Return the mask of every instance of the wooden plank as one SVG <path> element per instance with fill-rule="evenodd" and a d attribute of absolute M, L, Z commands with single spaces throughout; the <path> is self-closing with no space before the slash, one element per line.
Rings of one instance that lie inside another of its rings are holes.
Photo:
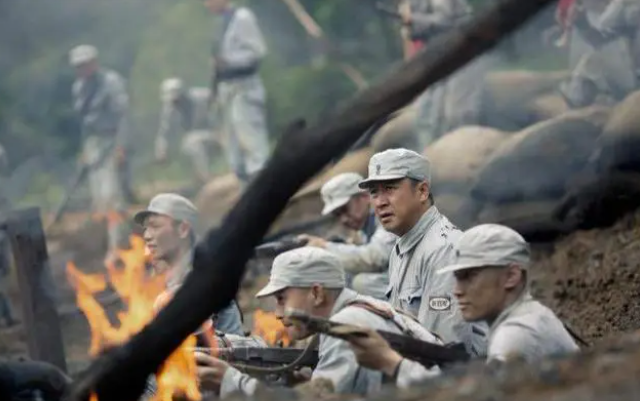
<path fill-rule="evenodd" d="M 32 359 L 51 363 L 65 372 L 67 371 L 65 355 L 60 322 L 56 306 L 55 293 L 55 287 L 50 270 L 45 238 L 39 208 L 30 208 L 7 213 L 1 226 L 6 232 L 9 238 L 18 280 L 25 332 L 27 339 L 29 355 Z"/>

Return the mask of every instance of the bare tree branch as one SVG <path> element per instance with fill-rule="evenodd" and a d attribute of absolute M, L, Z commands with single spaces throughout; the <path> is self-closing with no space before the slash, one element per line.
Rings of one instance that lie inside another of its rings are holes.
<path fill-rule="evenodd" d="M 158 369 L 161 364 L 181 342 L 212 314 L 227 306 L 237 292 L 246 262 L 255 246 L 287 204 L 290 197 L 310 178 L 324 167 L 334 155 L 344 152 L 376 121 L 408 104 L 428 86 L 449 75 L 483 52 L 493 46 L 554 0 L 502 0 L 490 11 L 467 26 L 430 43 L 426 49 L 408 62 L 401 65 L 381 82 L 361 92 L 330 119 L 325 119 L 309 129 L 293 129 L 283 136 L 267 166 L 258 176 L 225 219 L 220 230 L 209 233 L 196 249 L 194 261 L 194 271 L 171 301 L 152 322 L 126 344 L 116 348 L 96 360 L 75 383 L 70 398 L 76 400 L 87 400 L 91 391 L 97 391 L 100 401 L 133 401 L 139 396 L 147 376 Z"/>

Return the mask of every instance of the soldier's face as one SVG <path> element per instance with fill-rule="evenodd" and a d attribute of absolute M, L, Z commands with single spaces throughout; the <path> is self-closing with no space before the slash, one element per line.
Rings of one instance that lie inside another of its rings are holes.
<path fill-rule="evenodd" d="M 94 74 L 97 69 L 97 63 L 94 59 L 94 61 L 90 61 L 85 63 L 80 64 L 76 66 L 76 75 L 80 78 L 87 78 Z"/>
<path fill-rule="evenodd" d="M 351 198 L 347 204 L 333 212 L 333 215 L 339 220 L 341 224 L 353 230 L 361 230 L 364 226 L 369 215 L 370 207 L 370 202 L 368 194 L 356 195 Z"/>
<path fill-rule="evenodd" d="M 397 235 L 401 236 L 408 232 L 417 222 L 424 212 L 424 206 L 428 202 L 429 190 L 426 182 L 414 183 L 409 179 L 405 178 L 400 180 L 388 181 L 373 183 L 369 190 L 375 213 L 385 230 Z"/>
<path fill-rule="evenodd" d="M 204 4 L 207 9 L 213 13 L 219 13 L 223 11 L 228 5 L 229 0 L 204 0 Z"/>
<path fill-rule="evenodd" d="M 462 317 L 467 321 L 492 321 L 506 308 L 509 295 L 522 279 L 522 270 L 516 266 L 487 266 L 479 268 L 467 269 L 454 272 L 456 283 L 454 291 Z"/>
<path fill-rule="evenodd" d="M 154 261 L 163 261 L 170 260 L 176 254 L 183 236 L 180 228 L 176 221 L 167 216 L 161 215 L 151 215 L 144 221 L 144 228 L 143 237 Z"/>
<path fill-rule="evenodd" d="M 288 336 L 295 341 L 304 339 L 312 335 L 308 331 L 305 326 L 297 324 L 292 321 L 285 316 L 285 310 L 292 309 L 310 315 L 315 316 L 326 317 L 326 307 L 327 303 L 326 294 L 321 286 L 317 285 L 312 288 L 299 288 L 289 287 L 275 294 L 276 302 L 276 308 L 275 313 L 277 318 L 281 320 L 287 331 Z"/>

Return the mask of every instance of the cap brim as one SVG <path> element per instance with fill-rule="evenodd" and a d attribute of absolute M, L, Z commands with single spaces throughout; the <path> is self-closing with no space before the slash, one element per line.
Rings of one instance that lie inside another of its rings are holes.
<path fill-rule="evenodd" d="M 481 267 L 486 266 L 486 263 L 482 262 L 478 262 L 474 263 L 469 262 L 469 263 L 454 264 L 454 265 L 447 266 L 437 271 L 437 274 L 441 274 L 453 272 L 461 270 L 477 268 Z"/>
<path fill-rule="evenodd" d="M 276 284 L 269 282 L 266 286 L 255 295 L 256 298 L 261 298 L 273 295 L 274 294 L 287 288 L 287 284 Z"/>
<path fill-rule="evenodd" d="M 347 196 L 336 200 L 330 203 L 325 205 L 321 213 L 321 214 L 326 216 L 334 211 L 347 204 L 351 198 L 351 196 Z"/>
<path fill-rule="evenodd" d="M 158 213 L 148 210 L 144 210 L 139 212 L 134 215 L 133 219 L 135 223 L 141 226 L 143 226 L 145 220 L 148 216 L 158 214 Z"/>
<path fill-rule="evenodd" d="M 371 186 L 371 184 L 378 182 L 389 181 L 400 180 L 398 179 L 406 178 L 406 175 L 402 174 L 396 174 L 394 175 L 383 175 L 377 176 L 363 180 L 358 184 L 359 188 L 364 189 L 365 189 Z"/>

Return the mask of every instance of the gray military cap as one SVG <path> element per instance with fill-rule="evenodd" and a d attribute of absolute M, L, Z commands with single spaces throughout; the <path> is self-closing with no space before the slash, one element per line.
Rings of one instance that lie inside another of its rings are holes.
<path fill-rule="evenodd" d="M 156 214 L 164 215 L 170 217 L 175 220 L 188 222 L 194 230 L 196 230 L 199 214 L 197 208 L 186 198 L 180 195 L 173 193 L 162 193 L 155 196 L 150 202 L 146 209 L 135 214 L 134 221 L 138 224 L 143 225 L 145 220 L 149 215 Z"/>
<path fill-rule="evenodd" d="M 77 66 L 79 65 L 95 59 L 98 57 L 98 50 L 94 46 L 88 45 L 79 45 L 71 50 L 69 54 L 69 63 L 73 66 Z"/>
<path fill-rule="evenodd" d="M 340 289 L 345 287 L 345 276 L 344 271 L 337 257 L 329 251 L 320 248 L 312 247 L 302 247 L 281 254 L 274 259 L 269 282 L 263 289 L 255 295 L 259 298 L 269 296 L 290 287 L 307 288 L 315 284 L 319 284 L 326 288 Z"/>
<path fill-rule="evenodd" d="M 324 207 L 322 211 L 322 215 L 327 215 L 347 204 L 353 195 L 359 194 L 365 192 L 359 187 L 359 183 L 364 179 L 361 175 L 356 173 L 343 173 L 334 177 L 322 186 L 321 191 L 321 195 L 324 203 Z"/>
<path fill-rule="evenodd" d="M 407 149 L 400 148 L 387 150 L 375 154 L 370 158 L 368 169 L 368 178 L 359 183 L 360 188 L 367 188 L 373 183 L 381 181 L 385 181 L 396 180 L 404 178 L 409 178 L 430 183 L 431 177 L 431 171 L 430 162 L 426 157 Z"/>
<path fill-rule="evenodd" d="M 455 264 L 443 268 L 438 271 L 438 274 L 486 266 L 506 266 L 515 264 L 526 270 L 530 263 L 530 251 L 529 246 L 523 237 L 515 231 L 505 226 L 496 224 L 482 224 L 465 231 L 456 245 L 456 253 Z"/>

